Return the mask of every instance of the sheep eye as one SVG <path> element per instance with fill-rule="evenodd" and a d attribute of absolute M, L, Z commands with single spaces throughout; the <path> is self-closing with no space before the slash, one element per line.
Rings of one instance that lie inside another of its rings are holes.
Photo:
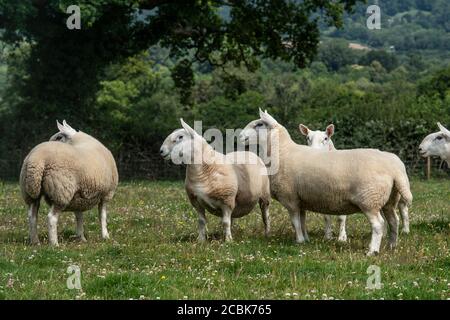
<path fill-rule="evenodd" d="M 441 136 L 436 137 L 437 140 L 440 140 L 444 137 Z"/>
<path fill-rule="evenodd" d="M 258 123 L 254 126 L 256 127 L 254 128 L 259 127 L 263 126 L 263 123 Z"/>
<path fill-rule="evenodd" d="M 179 136 L 178 139 L 178 140 L 182 140 L 183 138 L 183 136 Z"/>
<path fill-rule="evenodd" d="M 328 139 L 329 138 L 325 137 L 324 141 L 327 141 Z"/>

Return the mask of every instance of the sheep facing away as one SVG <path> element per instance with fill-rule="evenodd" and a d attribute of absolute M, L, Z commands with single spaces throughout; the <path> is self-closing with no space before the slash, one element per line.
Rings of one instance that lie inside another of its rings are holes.
<path fill-rule="evenodd" d="M 440 157 L 444 162 L 445 160 L 450 168 L 450 131 L 438 122 L 437 124 L 440 130 L 440 131 L 430 134 L 424 138 L 419 147 L 419 152 L 422 157 L 436 156 Z"/>
<path fill-rule="evenodd" d="M 331 138 L 334 134 L 335 130 L 333 124 L 328 125 L 325 131 L 315 130 L 317 131 L 312 130 L 300 123 L 299 128 L 300 132 L 307 137 L 307 142 L 309 146 L 319 149 L 324 150 L 332 151 L 336 150 L 333 142 Z M 402 220 L 402 233 L 410 233 L 409 224 L 409 210 L 407 205 L 402 198 L 399 201 L 398 205 Z M 340 223 L 338 241 L 346 241 L 347 237 L 346 232 L 346 215 L 342 215 L 337 217 Z M 325 219 L 325 239 L 331 239 L 332 235 L 332 230 L 331 219 L 329 215 L 324 215 Z M 397 163 L 399 170 L 405 170 L 404 165 L 399 158 L 391 153 L 384 153 L 387 157 L 392 159 L 392 161 Z"/>
<path fill-rule="evenodd" d="M 252 141 L 258 141 L 261 147 L 266 148 L 265 154 L 272 159 L 277 159 L 278 169 L 275 173 L 269 176 L 272 196 L 282 204 L 289 212 L 296 234 L 296 242 L 304 242 L 306 230 L 305 220 L 305 209 L 325 214 L 341 215 L 362 212 L 367 216 L 372 228 L 372 235 L 368 255 L 379 253 L 382 238 L 384 221 L 381 215 L 382 210 L 389 225 L 389 243 L 391 248 L 396 247 L 398 234 L 398 217 L 395 211 L 399 199 L 403 198 L 408 205 L 412 202 L 412 196 L 406 171 L 399 169 L 398 165 L 378 150 L 370 149 L 337 150 L 333 152 L 325 152 L 301 145 L 296 144 L 291 138 L 287 130 L 266 112 L 260 111 L 260 118 L 249 123 L 241 133 L 240 138 L 243 143 L 248 144 Z"/>
<path fill-rule="evenodd" d="M 205 139 L 181 119 L 182 129 L 177 129 L 166 138 L 161 147 L 160 154 L 166 159 L 171 159 L 175 163 L 183 163 L 187 165 L 186 169 L 185 188 L 189 199 L 198 214 L 198 227 L 199 233 L 198 240 L 202 242 L 206 240 L 206 220 L 205 210 L 221 218 L 226 242 L 232 240 L 231 229 L 231 219 L 238 218 L 246 215 L 259 203 L 265 228 L 265 234 L 268 235 L 270 228 L 269 214 L 270 194 L 270 184 L 265 166 L 261 159 L 255 154 L 250 152 L 233 152 L 225 155 L 216 151 L 207 143 Z M 193 158 L 201 155 L 201 160 L 196 162 Z"/>
<path fill-rule="evenodd" d="M 299 129 L 302 134 L 306 136 L 308 145 L 313 148 L 325 151 L 332 151 L 336 150 L 332 141 L 331 137 L 334 133 L 334 125 L 332 124 L 328 125 L 325 131 L 315 130 L 311 130 L 306 126 L 300 123 Z M 346 215 L 338 215 L 339 227 L 339 232 L 338 241 L 344 242 L 347 241 L 346 226 Z M 323 215 L 325 223 L 325 239 L 332 239 L 333 233 L 332 227 L 331 216 L 329 215 Z"/>
<path fill-rule="evenodd" d="M 83 212 L 92 208 L 98 206 L 102 237 L 108 240 L 106 205 L 113 197 L 118 181 L 118 174 L 115 161 L 110 151 L 96 139 L 89 135 L 80 131 L 76 131 L 63 120 L 63 125 L 57 122 L 59 132 L 52 136 L 49 141 L 40 144 L 33 148 L 24 160 L 20 175 L 20 186 L 23 198 L 28 206 L 29 230 L 31 244 L 39 244 L 37 226 L 38 212 L 42 196 L 50 206 L 50 211 L 48 215 L 48 222 L 49 244 L 58 246 L 57 224 L 60 213 L 64 211 L 73 211 L 76 217 L 77 229 L 77 235 L 81 241 L 85 242 L 83 222 Z"/>

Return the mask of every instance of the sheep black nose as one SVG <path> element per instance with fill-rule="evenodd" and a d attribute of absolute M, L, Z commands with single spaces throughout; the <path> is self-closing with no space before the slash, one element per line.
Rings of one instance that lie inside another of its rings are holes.
<path fill-rule="evenodd" d="M 160 151 L 160 155 L 164 155 L 165 153 L 165 152 L 164 148 L 161 148 Z"/>

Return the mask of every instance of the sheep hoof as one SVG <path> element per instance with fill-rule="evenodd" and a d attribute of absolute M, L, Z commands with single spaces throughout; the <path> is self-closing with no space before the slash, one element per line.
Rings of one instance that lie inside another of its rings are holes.
<path fill-rule="evenodd" d="M 339 236 L 338 239 L 339 242 L 347 242 L 347 236 L 345 235 L 341 235 L 343 236 Z"/>
<path fill-rule="evenodd" d="M 370 256 L 375 256 L 379 254 L 379 252 L 377 251 L 370 251 L 365 255 Z"/>
<path fill-rule="evenodd" d="M 296 239 L 296 243 L 299 244 L 303 244 L 305 241 L 305 239 L 303 238 L 301 239 Z"/>
<path fill-rule="evenodd" d="M 206 237 L 202 237 L 201 236 L 197 237 L 197 242 L 201 243 L 205 243 L 206 241 Z"/>
<path fill-rule="evenodd" d="M 80 236 L 79 238 L 78 236 L 78 241 L 82 243 L 86 243 L 87 241 L 85 237 L 84 236 Z"/>
<path fill-rule="evenodd" d="M 405 234 L 409 234 L 410 232 L 410 230 L 408 229 L 402 229 L 402 233 Z"/>
<path fill-rule="evenodd" d="M 107 232 L 105 233 L 103 233 L 102 236 L 103 240 L 109 240 L 110 238 L 109 233 Z"/>
<path fill-rule="evenodd" d="M 327 240 L 332 240 L 333 237 L 332 234 L 325 234 L 324 239 Z"/>
<path fill-rule="evenodd" d="M 232 237 L 231 236 L 227 236 L 226 238 L 225 236 L 225 242 L 229 242 L 228 243 L 233 241 Z"/>
<path fill-rule="evenodd" d="M 40 243 L 39 239 L 34 239 L 30 241 L 30 244 L 33 246 L 39 246 L 40 244 Z"/>

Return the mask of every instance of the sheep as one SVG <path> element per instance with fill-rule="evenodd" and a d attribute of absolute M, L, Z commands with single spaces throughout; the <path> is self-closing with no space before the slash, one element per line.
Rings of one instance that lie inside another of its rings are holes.
<path fill-rule="evenodd" d="M 372 235 L 367 255 L 379 254 L 383 230 L 384 221 L 381 215 L 382 210 L 390 227 L 389 244 L 392 249 L 396 246 L 398 234 L 398 217 L 395 211 L 398 200 L 402 197 L 409 206 L 413 198 L 410 190 L 409 181 L 405 170 L 400 170 L 398 165 L 380 151 L 375 149 L 337 150 L 333 152 L 325 152 L 301 145 L 296 144 L 291 138 L 287 130 L 266 112 L 260 111 L 260 119 L 252 121 L 244 128 L 240 135 L 241 142 L 248 145 L 253 141 L 257 140 L 261 147 L 266 149 L 265 154 L 278 164 L 278 169 L 270 176 L 270 187 L 273 198 L 279 201 L 288 211 L 296 233 L 296 239 L 298 243 L 304 242 L 306 233 L 305 216 L 305 209 L 325 214 L 346 215 L 363 211 L 372 226 Z"/>
<path fill-rule="evenodd" d="M 299 128 L 300 132 L 307 137 L 307 142 L 309 146 L 319 149 L 324 150 L 332 151 L 336 150 L 333 142 L 331 138 L 334 134 L 335 129 L 333 124 L 328 125 L 325 131 L 314 131 L 300 123 Z M 407 234 L 410 232 L 408 206 L 401 198 L 398 205 L 402 220 L 402 232 Z M 346 215 L 342 215 L 337 217 L 340 223 L 338 240 L 345 242 L 347 238 L 346 231 Z M 332 233 L 331 219 L 329 215 L 324 215 L 325 221 L 325 239 L 331 239 Z M 392 153 L 386 153 L 384 154 L 398 164 L 400 170 L 404 170 L 404 164 L 399 160 L 397 156 L 392 157 Z"/>
<path fill-rule="evenodd" d="M 299 129 L 302 134 L 306 136 L 308 145 L 314 148 L 322 150 L 332 151 L 336 150 L 332 141 L 331 137 L 334 133 L 334 125 L 332 124 L 328 125 L 325 131 L 315 130 L 317 131 L 311 130 L 306 126 L 300 123 Z M 339 232 L 338 241 L 343 242 L 347 242 L 346 226 L 346 215 L 338 215 L 339 227 Z M 330 240 L 332 237 L 332 224 L 330 215 L 323 215 L 325 223 L 325 239 Z"/>
<path fill-rule="evenodd" d="M 314 148 L 318 149 L 331 151 L 336 150 L 333 141 L 331 140 L 331 136 L 334 135 L 334 125 L 332 124 L 328 125 L 325 131 L 315 130 L 317 131 L 311 130 L 306 126 L 302 124 L 299 124 L 299 129 L 302 134 L 306 136 L 308 145 Z"/>
<path fill-rule="evenodd" d="M 20 175 L 20 186 L 23 198 L 28 207 L 29 229 L 30 240 L 31 244 L 39 244 L 37 225 L 38 213 L 41 199 L 43 196 L 50 207 L 48 218 L 49 245 L 58 246 L 57 225 L 60 212 L 71 211 L 75 213 L 77 228 L 77 236 L 81 242 L 85 242 L 83 222 L 83 212 L 98 206 L 100 224 L 103 239 L 109 239 L 109 234 L 107 228 L 107 212 L 106 207 L 108 203 L 112 199 L 118 184 L 118 174 L 115 161 L 110 151 L 101 143 L 90 135 L 74 129 L 64 121 L 62 125 L 57 121 L 59 132 L 52 136 L 49 141 L 40 144 L 33 148 L 24 160 Z"/>
<path fill-rule="evenodd" d="M 270 185 L 265 165 L 260 158 L 253 153 L 241 151 L 229 153 L 225 155 L 216 151 L 207 143 L 205 139 L 181 119 L 182 129 L 174 130 L 165 140 L 160 149 L 160 155 L 167 160 L 171 158 L 174 163 L 183 163 L 187 164 L 186 170 L 185 189 L 189 199 L 198 214 L 198 242 L 206 242 L 206 219 L 205 210 L 217 216 L 221 216 L 224 233 L 226 242 L 232 241 L 231 228 L 231 219 L 242 217 L 251 212 L 257 202 L 259 203 L 265 228 L 265 235 L 268 236 L 270 230 L 269 207 L 271 198 L 269 189 Z M 235 163 L 235 158 L 248 160 L 243 164 Z M 202 157 L 198 162 L 192 161 L 198 156 Z"/>
<path fill-rule="evenodd" d="M 444 127 L 439 121 L 437 124 L 440 130 L 440 131 L 430 134 L 425 137 L 421 143 L 419 147 L 419 152 L 422 157 L 436 156 L 440 157 L 444 162 L 445 160 L 447 164 L 450 168 L 450 131 Z"/>

